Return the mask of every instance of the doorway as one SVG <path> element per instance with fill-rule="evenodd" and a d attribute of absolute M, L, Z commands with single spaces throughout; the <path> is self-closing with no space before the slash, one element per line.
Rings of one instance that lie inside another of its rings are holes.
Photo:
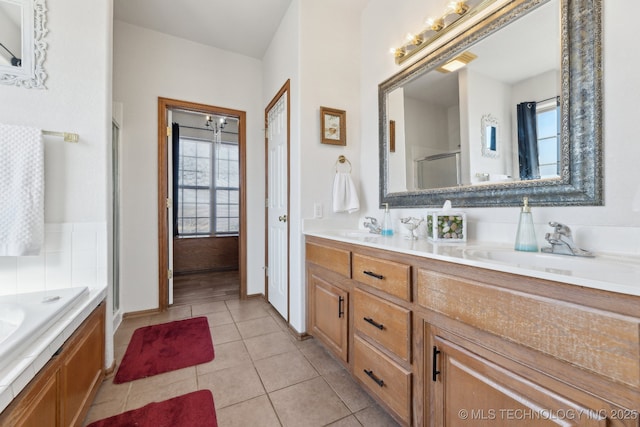
<path fill-rule="evenodd" d="M 289 202 L 290 185 L 289 181 L 290 131 L 290 97 L 289 93 L 290 81 L 288 80 L 265 109 L 266 141 L 266 213 L 266 257 L 267 273 L 265 290 L 266 298 L 285 320 L 289 322 Z"/>
<path fill-rule="evenodd" d="M 166 310 L 173 302 L 173 285 L 178 273 L 190 275 L 192 279 L 203 274 L 229 273 L 235 270 L 239 283 L 239 298 L 246 298 L 246 193 L 245 188 L 246 130 L 246 112 L 237 110 L 158 97 L 158 189 L 159 265 L 159 309 Z M 199 280 L 200 286 L 207 281 Z"/>

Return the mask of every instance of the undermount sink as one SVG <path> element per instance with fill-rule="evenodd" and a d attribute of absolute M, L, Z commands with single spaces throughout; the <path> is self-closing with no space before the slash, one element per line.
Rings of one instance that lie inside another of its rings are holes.
<path fill-rule="evenodd" d="M 463 250 L 463 258 L 467 259 L 508 265 L 521 268 L 594 280 L 624 284 L 636 285 L 640 277 L 640 260 L 608 255 L 601 255 L 591 258 L 552 254 L 537 252 L 522 252 L 507 248 L 468 247 Z"/>
<path fill-rule="evenodd" d="M 378 238 L 382 236 L 379 234 L 372 233 L 366 230 L 341 230 L 337 232 L 337 234 L 342 237 L 367 238 Z"/>

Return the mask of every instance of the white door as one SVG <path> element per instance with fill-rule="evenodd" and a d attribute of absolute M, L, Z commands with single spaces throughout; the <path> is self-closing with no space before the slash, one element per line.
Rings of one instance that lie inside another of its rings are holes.
<path fill-rule="evenodd" d="M 267 113 L 268 182 L 267 189 L 267 212 L 268 266 L 268 299 L 270 303 L 284 318 L 288 320 L 288 191 L 288 133 L 287 96 L 285 92 Z"/>
<path fill-rule="evenodd" d="M 167 204 L 167 220 L 168 240 L 167 244 L 168 250 L 168 303 L 169 305 L 173 304 L 173 243 L 174 229 L 173 206 L 174 203 L 178 203 L 178 200 L 173 200 L 173 162 L 172 139 L 172 111 L 167 109 L 167 160 L 168 198 L 169 202 Z"/>

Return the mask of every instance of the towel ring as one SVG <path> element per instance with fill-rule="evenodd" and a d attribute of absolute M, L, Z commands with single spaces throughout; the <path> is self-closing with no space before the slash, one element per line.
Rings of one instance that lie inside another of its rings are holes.
<path fill-rule="evenodd" d="M 351 173 L 352 169 L 352 167 L 351 163 L 344 155 L 340 155 L 337 160 L 334 166 L 337 174 L 338 172 L 338 168 L 339 164 L 343 164 L 347 163 L 349 167 L 348 173 Z"/>

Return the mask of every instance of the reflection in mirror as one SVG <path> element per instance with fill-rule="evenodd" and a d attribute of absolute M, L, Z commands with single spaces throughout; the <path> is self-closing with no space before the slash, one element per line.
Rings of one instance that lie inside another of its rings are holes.
<path fill-rule="evenodd" d="M 44 82 L 47 77 L 43 67 L 47 45 L 45 39 L 47 33 L 46 24 L 46 9 L 45 0 L 0 0 L 0 83 L 31 88 L 45 88 Z"/>
<path fill-rule="evenodd" d="M 426 186 L 412 182 L 423 173 L 414 173 L 413 167 L 424 156 L 448 155 L 452 160 L 455 152 L 460 152 L 461 171 L 449 171 L 449 175 L 460 176 L 462 180 L 440 179 L 441 186 L 484 184 L 488 182 L 502 182 L 517 177 L 521 179 L 539 179 L 541 174 L 531 173 L 530 167 L 522 173 L 518 169 L 529 160 L 536 169 L 539 162 L 537 149 L 520 150 L 518 137 L 520 132 L 516 106 L 526 101 L 554 97 L 559 93 L 560 68 L 559 1 L 555 0 L 529 13 L 524 17 L 469 48 L 465 55 L 472 53 L 474 59 L 463 68 L 451 73 L 440 67 L 411 81 L 394 91 L 403 93 L 403 98 L 388 105 L 390 118 L 404 124 L 405 138 L 406 183 L 397 182 L 391 189 L 395 191 L 405 191 L 417 188 L 440 188 L 431 185 Z M 505 124 L 504 156 L 498 156 L 496 144 L 498 122 Z M 523 134 L 529 138 L 530 143 L 523 142 L 523 147 L 536 144 L 535 131 Z M 389 166 L 389 174 L 395 176 L 398 166 L 394 163 Z M 486 137 L 493 135 L 494 150 L 488 147 Z M 488 117 L 494 127 L 487 132 Z M 530 122 L 535 129 L 535 114 Z M 402 105 L 402 113 L 396 110 Z M 478 127 L 477 123 L 484 123 L 483 127 Z M 527 159 L 534 154 L 536 159 Z"/>
<path fill-rule="evenodd" d="M 380 199 L 392 206 L 440 206 L 447 197 L 459 206 L 489 206 L 518 205 L 524 194 L 539 205 L 572 204 L 601 204 L 600 142 L 601 138 L 600 47 L 600 10 L 595 0 L 578 0 L 571 2 L 556 0 L 517 0 L 503 3 L 502 9 L 453 38 L 451 42 L 381 83 L 379 89 L 380 117 Z M 472 59 L 463 68 L 448 72 L 441 66 L 463 55 Z M 395 151 L 389 153 L 386 120 L 395 121 Z M 584 89 L 583 95 L 569 90 L 569 86 Z"/>
<path fill-rule="evenodd" d="M 20 67 L 23 48 L 22 31 L 22 5 L 4 0 L 0 2 L 0 65 Z"/>
<path fill-rule="evenodd" d="M 499 123 L 497 118 L 493 117 L 490 113 L 482 117 L 481 126 L 481 152 L 484 157 L 496 158 L 499 157 L 498 148 Z"/>

